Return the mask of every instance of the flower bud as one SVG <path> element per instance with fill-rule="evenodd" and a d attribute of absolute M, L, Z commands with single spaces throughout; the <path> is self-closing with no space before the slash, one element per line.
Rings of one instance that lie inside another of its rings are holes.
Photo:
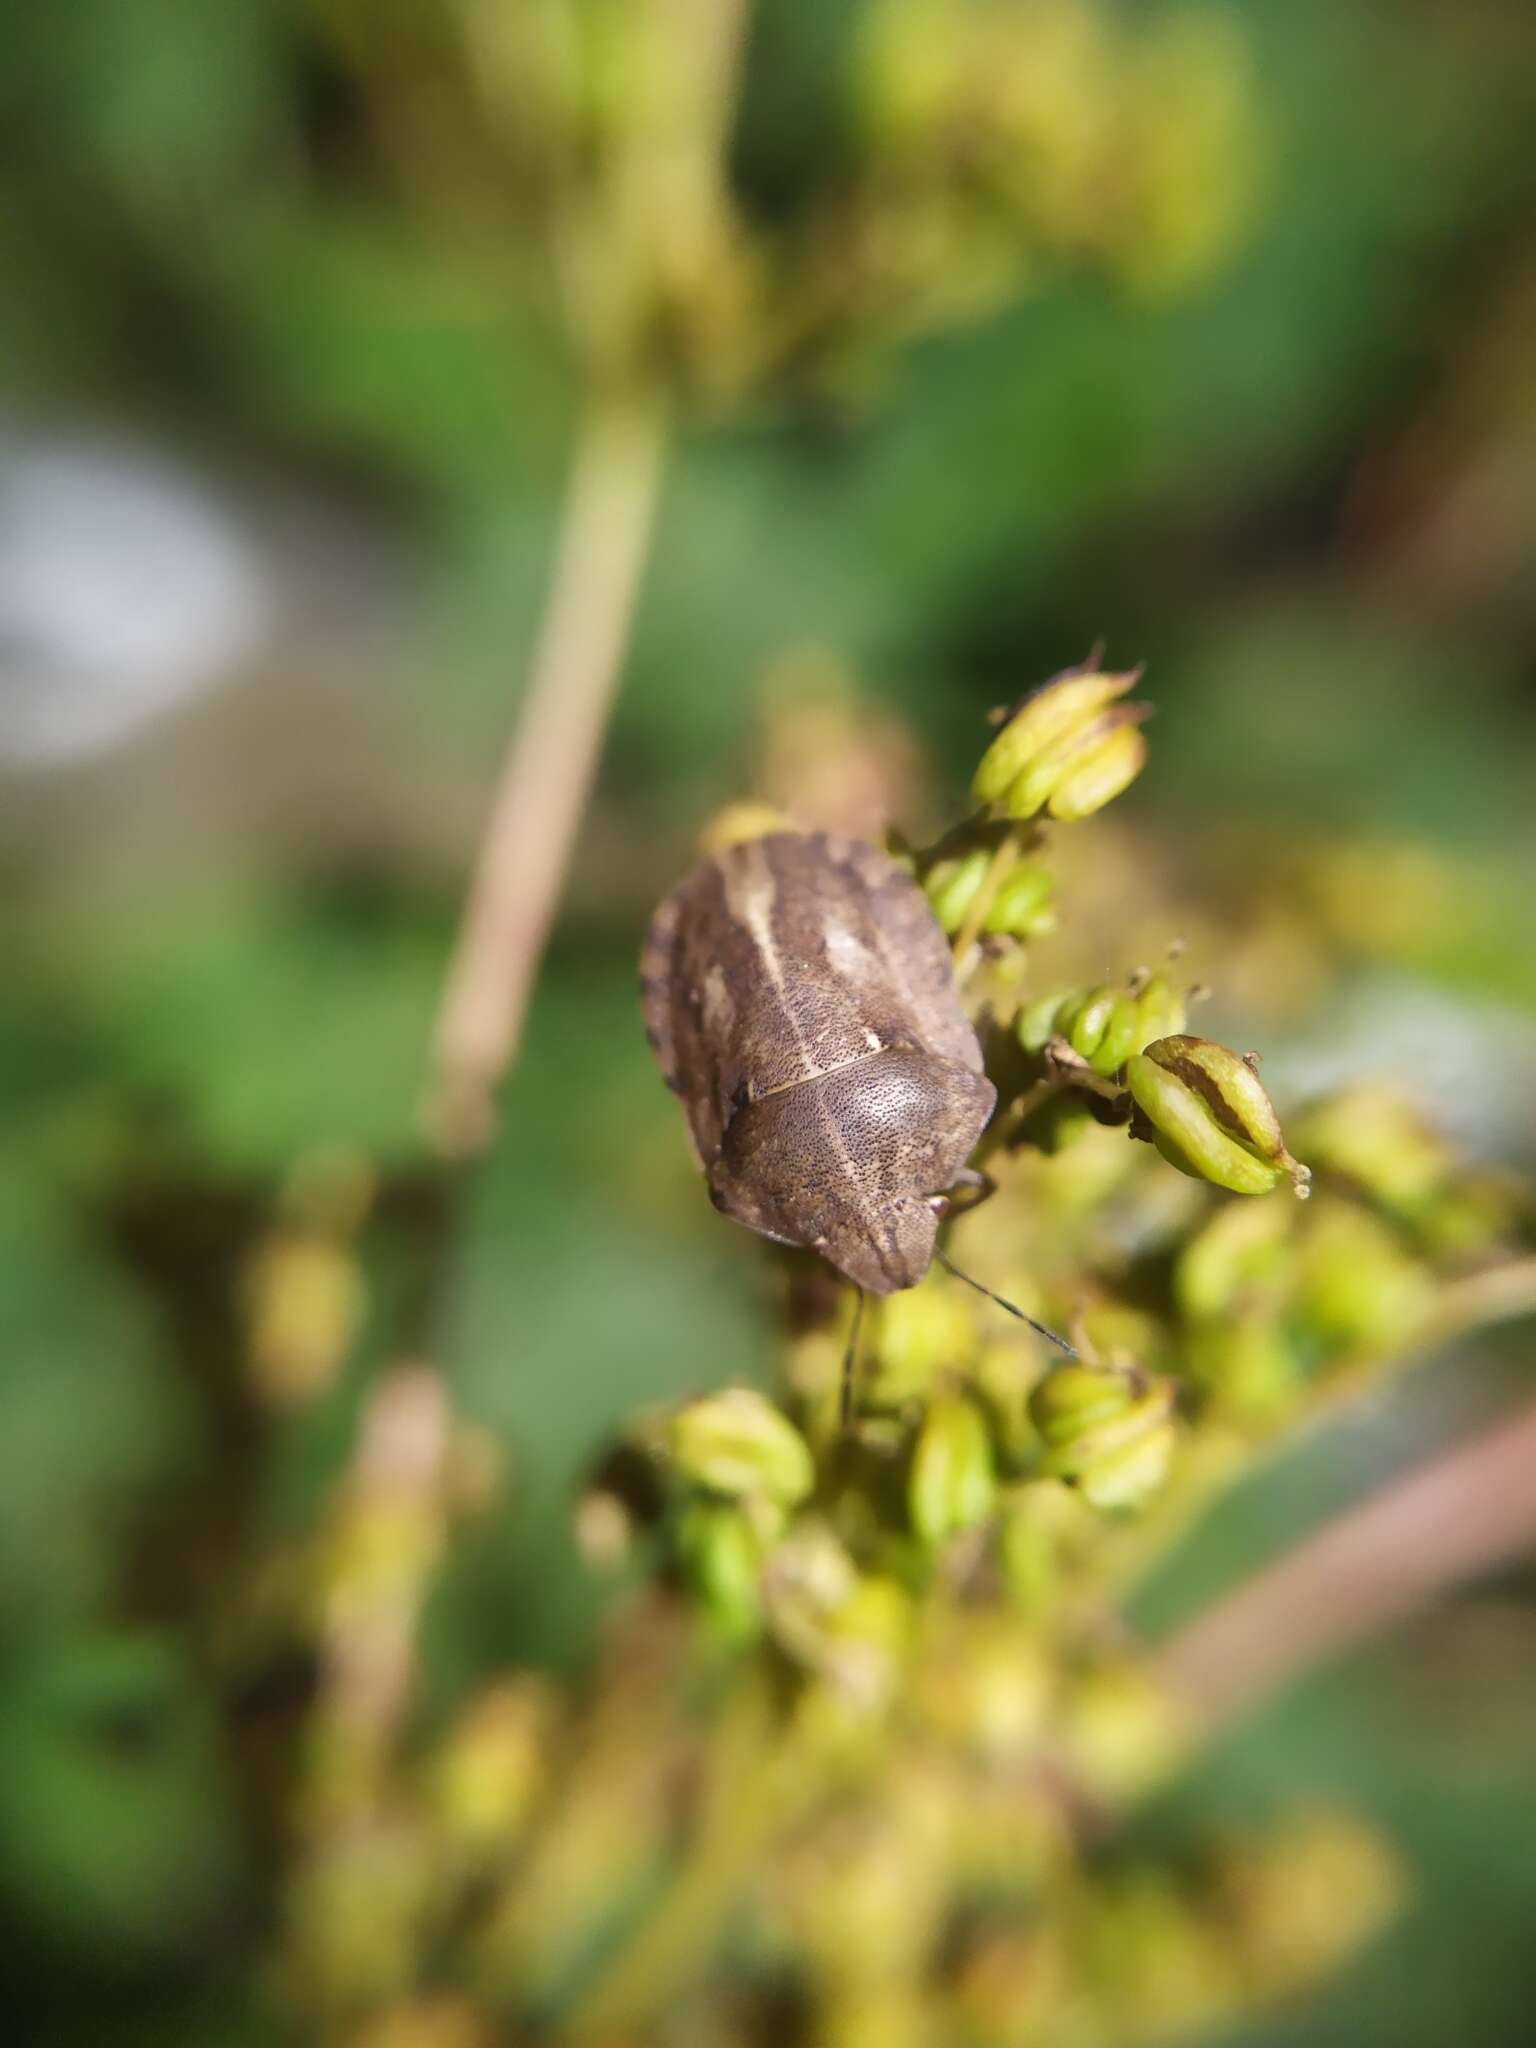
<path fill-rule="evenodd" d="M 1057 1604 L 1096 1524 L 1080 1494 L 1061 1480 L 1041 1477 L 1010 1488 L 1002 1503 L 997 1536 L 997 1558 L 1003 1580 L 1016 1607 L 1033 1618 L 1050 1612 Z"/>
<path fill-rule="evenodd" d="M 1437 1284 L 1429 1268 L 1410 1255 L 1395 1232 L 1379 1218 L 1355 1204 L 1329 1200 L 1319 1204 L 1299 1250 L 1298 1306 L 1307 1326 L 1331 1351 L 1361 1345 L 1384 1349 L 1407 1343 L 1424 1323 L 1433 1304 Z"/>
<path fill-rule="evenodd" d="M 1075 1483 L 1092 1506 L 1104 1510 L 1139 1507 L 1163 1482 L 1176 1440 L 1172 1419 L 1173 1383 L 1080 1364 L 1057 1367 L 1037 1387 L 1030 1401 L 1031 1414 L 1047 1451 L 1039 1467 L 1042 1476 L 1062 1478 Z"/>
<path fill-rule="evenodd" d="M 1056 881 L 1049 870 L 1036 863 L 1026 862 L 1014 868 L 1001 882 L 983 924 L 983 930 L 990 934 L 1026 937 L 1052 929 L 1055 920 L 1050 905 Z"/>
<path fill-rule="evenodd" d="M 936 1548 L 957 1532 L 977 1526 L 989 1516 L 997 1494 L 992 1448 L 984 1416 L 974 1402 L 962 1396 L 942 1395 L 930 1403 L 914 1447 L 908 1483 L 909 1506 L 913 1527 L 924 1541 Z"/>
<path fill-rule="evenodd" d="M 1109 726 L 1095 745 L 1076 750 L 1061 775 L 1055 780 L 1045 805 L 1050 816 L 1064 822 L 1076 821 L 1099 810 L 1124 791 L 1144 767 L 1148 752 L 1146 738 L 1125 716 L 1133 707 L 1125 707 L 1119 723 Z"/>
<path fill-rule="evenodd" d="M 761 1555 L 758 1537 L 748 1516 L 738 1507 L 701 1501 L 693 1503 L 682 1516 L 678 1533 L 679 1550 L 690 1582 L 712 1624 L 728 1642 L 748 1642 L 758 1631 L 761 1620 L 760 1570 Z"/>
<path fill-rule="evenodd" d="M 1140 677 L 1140 669 L 1116 675 L 1100 672 L 1089 662 L 1064 671 L 1019 702 L 986 751 L 973 779 L 973 794 L 983 803 L 1002 803 L 1030 767 L 1048 754 L 1064 762 L 1064 751 L 1088 733 L 1098 738 L 1099 723 L 1107 708 L 1124 696 Z M 1029 815 L 1010 803 L 1011 815 Z M 1042 803 L 1049 787 L 1039 795 Z"/>
<path fill-rule="evenodd" d="M 878 1334 L 864 1378 L 864 1406 L 890 1409 L 914 1398 L 926 1398 L 937 1372 L 955 1367 L 971 1353 L 975 1338 L 975 1319 L 968 1300 L 948 1278 L 934 1270 L 918 1286 L 884 1297 L 879 1306 Z"/>
<path fill-rule="evenodd" d="M 1184 1318 L 1193 1323 L 1219 1322 L 1242 1310 L 1250 1300 L 1284 1298 L 1295 1263 L 1294 1241 L 1301 1212 L 1287 1204 L 1221 1204 L 1179 1253 L 1174 1272 L 1174 1298 Z"/>
<path fill-rule="evenodd" d="M 1020 1011 L 1015 1032 L 1023 1049 L 1030 1052 L 1041 1052 L 1049 1039 L 1057 1034 L 1057 1020 L 1076 999 L 1072 992 L 1059 990 L 1035 999 Z"/>
<path fill-rule="evenodd" d="M 965 922 L 989 869 L 991 857 L 986 848 L 978 848 L 965 855 L 941 860 L 935 863 L 924 879 L 923 888 L 938 923 L 948 936 L 955 934 Z"/>
<path fill-rule="evenodd" d="M 1088 991 L 1063 1007 L 1056 1019 L 1055 1031 L 1084 1059 L 1092 1063 L 1112 1014 L 1116 998 L 1115 991 L 1106 985 Z"/>
<path fill-rule="evenodd" d="M 814 1468 L 809 1446 L 787 1418 L 761 1394 L 749 1389 L 732 1388 L 691 1403 L 674 1414 L 666 1425 L 665 1440 L 676 1466 L 685 1477 L 714 1492 L 733 1498 L 757 1496 L 787 1507 L 803 1499 L 814 1485 Z"/>
<path fill-rule="evenodd" d="M 1184 1173 L 1244 1195 L 1268 1192 L 1287 1175 L 1300 1194 L 1311 1175 L 1287 1150 L 1276 1113 L 1252 1065 L 1227 1048 L 1207 1040 L 1181 1034 L 1159 1039 L 1126 1062 L 1126 1080 L 1140 1116 L 1131 1125 L 1133 1136 L 1149 1136 L 1161 1154 Z"/>

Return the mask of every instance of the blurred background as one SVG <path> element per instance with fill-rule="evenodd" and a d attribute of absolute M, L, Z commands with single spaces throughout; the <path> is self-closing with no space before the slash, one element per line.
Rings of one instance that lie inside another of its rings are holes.
<path fill-rule="evenodd" d="M 202 2044 L 275 2041 L 267 1957 L 306 1666 L 263 1631 L 290 1546 L 324 1517 L 380 1366 L 427 1354 L 452 1388 L 466 1497 L 501 1489 L 458 1539 L 422 1616 L 420 1711 L 430 1719 L 506 1664 L 579 1670 L 604 1594 L 571 1542 L 569 1501 L 593 1450 L 641 1404 L 773 1370 L 761 1256 L 708 1210 L 638 1028 L 632 984 L 643 925 L 712 810 L 745 793 L 921 838 L 960 812 L 988 710 L 1103 643 L 1157 704 L 1150 769 L 1063 882 L 1119 950 L 1185 938 L 1228 1042 L 1260 1045 L 1282 1104 L 1352 1074 L 1395 1081 L 1461 1146 L 1508 1165 L 1536 1165 L 1536 28 L 1525 0 L 1055 0 L 1013 5 L 556 5 L 553 0 L 80 0 L 5 11 L 0 89 L 0 1977 L 18 2041 Z M 1247 2042 L 1524 2042 L 1536 1887 L 1536 1575 L 1514 1570 L 1290 1692 L 1225 1744 L 1187 1797 L 1236 1815 L 1277 1785 L 1350 1795 L 1405 1845 L 1416 1893 L 1402 1924 L 1307 2012 Z M 624 676 L 494 1145 L 452 1189 L 423 1130 L 435 1007 L 550 583 L 573 456 L 605 409 L 645 420 L 653 463 Z M 1145 1597 L 1163 1627 L 1361 1493 L 1531 1387 L 1529 1326 L 1448 1356 L 1243 1490 Z"/>

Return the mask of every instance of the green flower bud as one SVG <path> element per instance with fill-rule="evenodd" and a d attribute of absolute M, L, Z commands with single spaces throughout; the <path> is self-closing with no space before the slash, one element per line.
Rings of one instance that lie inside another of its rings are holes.
<path fill-rule="evenodd" d="M 1349 1202 L 1331 1201 L 1320 1204 L 1300 1248 L 1299 1306 L 1308 1324 L 1330 1350 L 1361 1345 L 1387 1349 L 1408 1341 L 1423 1323 L 1433 1305 L 1436 1283 L 1429 1269 L 1414 1259 L 1387 1225 L 1366 1210 Z"/>
<path fill-rule="evenodd" d="M 685 1511 L 678 1528 L 679 1551 L 689 1581 L 710 1621 L 726 1640 L 739 1643 L 752 1639 L 760 1629 L 762 1608 L 760 1588 L 761 1551 L 758 1536 L 748 1516 L 737 1507 L 698 1500 Z"/>
<path fill-rule="evenodd" d="M 1049 870 L 1035 863 L 1023 863 L 1011 871 L 1000 884 L 983 924 L 983 930 L 992 934 L 1026 937 L 1050 928 L 1054 918 L 1049 906 L 1055 887 L 1055 879 Z"/>
<path fill-rule="evenodd" d="M 1245 1195 L 1268 1192 L 1288 1175 L 1300 1193 L 1311 1175 L 1287 1150 L 1276 1113 L 1251 1064 L 1214 1042 L 1181 1034 L 1157 1040 L 1126 1062 L 1126 1080 L 1141 1118 L 1132 1122 L 1132 1135 L 1148 1136 L 1169 1162 L 1191 1176 Z"/>
<path fill-rule="evenodd" d="M 1124 1660 L 1098 1662 L 1078 1674 L 1065 1704 L 1062 1731 L 1065 1752 L 1075 1781 L 1092 1797 L 1116 1807 L 1143 1796 L 1171 1776 L 1187 1754 L 1190 1732 L 1175 1700 L 1140 1666 Z"/>
<path fill-rule="evenodd" d="M 756 1390 L 732 1388 L 689 1404 L 671 1417 L 665 1431 L 666 1445 L 681 1474 L 713 1492 L 731 1497 L 759 1496 L 782 1506 L 793 1505 L 810 1493 L 815 1479 L 812 1455 L 803 1437 L 777 1408 Z"/>
<path fill-rule="evenodd" d="M 1115 727 L 1093 747 L 1079 753 L 1053 784 L 1046 806 L 1050 816 L 1064 822 L 1076 821 L 1101 809 L 1127 788 L 1145 765 L 1148 750 L 1144 735 L 1127 721 Z"/>
<path fill-rule="evenodd" d="M 1300 1212 L 1288 1204 L 1223 1204 L 1180 1252 L 1174 1274 L 1174 1296 L 1185 1319 L 1199 1323 L 1218 1321 L 1230 1315 L 1255 1294 L 1271 1295 L 1286 1289 L 1295 1262 L 1294 1240 Z"/>
<path fill-rule="evenodd" d="M 879 1305 L 878 1333 L 865 1378 L 865 1405 L 888 1408 L 928 1395 L 936 1373 L 956 1366 L 969 1355 L 974 1343 L 975 1319 L 968 1300 L 957 1286 L 935 1268 L 918 1286 L 886 1296 Z"/>
<path fill-rule="evenodd" d="M 1140 669 L 1116 675 L 1102 673 L 1087 663 L 1062 672 L 1019 702 L 985 753 L 973 780 L 973 793 L 982 803 L 996 803 L 1011 795 L 1028 766 L 1050 751 L 1060 755 L 1062 746 L 1094 731 L 1106 708 L 1125 695 L 1140 677 Z M 1031 815 L 1019 810 L 1010 802 L 1011 815 Z M 1050 793 L 1046 788 L 1034 808 Z"/>
<path fill-rule="evenodd" d="M 1208 1390 L 1226 1414 L 1267 1426 L 1285 1420 L 1304 1388 L 1302 1365 L 1283 1327 L 1272 1313 L 1262 1311 L 1218 1321 L 1191 1333 L 1184 1355 L 1189 1378 Z M 1238 1213 L 1250 1214 L 1252 1205 L 1238 1207 Z"/>
<path fill-rule="evenodd" d="M 1183 995 L 1161 974 L 1154 974 L 1141 988 L 1137 999 L 1140 1040 L 1133 1050 L 1142 1050 L 1154 1040 L 1184 1031 L 1185 1004 Z"/>
<path fill-rule="evenodd" d="M 1410 1105 L 1386 1089 L 1364 1087 L 1347 1090 L 1312 1108 L 1303 1120 L 1308 1149 L 1320 1169 L 1346 1177 L 1386 1207 L 1408 1218 L 1416 1218 L 1433 1200 L 1452 1172 L 1452 1158 L 1443 1140 L 1426 1127 Z"/>
<path fill-rule="evenodd" d="M 924 880 L 923 887 L 936 919 L 947 935 L 953 936 L 965 922 L 989 869 L 991 857 L 987 849 L 979 848 L 966 855 L 937 861 Z"/>
<path fill-rule="evenodd" d="M 929 1404 L 914 1447 L 908 1483 L 909 1508 L 914 1529 L 924 1541 L 936 1548 L 957 1532 L 980 1525 L 992 1511 L 997 1493 L 991 1442 L 984 1417 L 974 1403 L 963 1396 L 941 1395 Z"/>
<path fill-rule="evenodd" d="M 1075 999 L 1072 992 L 1059 990 L 1035 1000 L 1021 1009 L 1016 1028 L 1017 1037 L 1023 1049 L 1030 1052 L 1040 1052 L 1050 1038 L 1058 1033 L 1058 1018 Z"/>
<path fill-rule="evenodd" d="M 1056 1020 L 1056 1030 L 1081 1057 L 1091 1063 L 1102 1039 L 1115 1005 L 1116 995 L 1112 988 L 1102 986 L 1091 990 L 1063 1007 Z"/>
<path fill-rule="evenodd" d="M 1092 1506 L 1105 1510 L 1139 1507 L 1162 1483 L 1175 1445 L 1172 1384 L 1079 1364 L 1058 1367 L 1041 1382 L 1031 1398 L 1031 1414 L 1047 1451 L 1039 1466 L 1042 1475 L 1074 1482 Z"/>
<path fill-rule="evenodd" d="M 1144 1039 L 1141 1005 L 1138 998 L 1129 994 L 1121 994 L 1115 998 L 1098 1044 L 1091 1054 L 1085 1055 L 1096 1072 L 1107 1077 L 1115 1073 L 1130 1054 L 1138 1050 Z"/>
<path fill-rule="evenodd" d="M 997 1534 L 997 1559 L 1004 1583 L 1015 1605 L 1027 1615 L 1037 1617 L 1050 1612 L 1062 1598 L 1068 1578 L 1097 1526 L 1079 1492 L 1060 1479 L 1040 1478 L 1010 1488 L 1002 1501 Z"/>

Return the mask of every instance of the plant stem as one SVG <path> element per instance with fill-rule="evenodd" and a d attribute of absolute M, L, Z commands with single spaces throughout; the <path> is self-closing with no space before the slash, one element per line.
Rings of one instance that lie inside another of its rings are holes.
<path fill-rule="evenodd" d="M 1169 1684 L 1188 1695 L 1207 1720 L 1219 1723 L 1247 1710 L 1328 1655 L 1348 1647 L 1462 1579 L 1536 1545 L 1536 1495 L 1529 1478 L 1536 1452 L 1536 1407 L 1527 1407 L 1470 1445 L 1459 1446 L 1357 1506 L 1184 1624 L 1158 1651 L 1158 1668 Z M 1413 1348 L 1420 1355 L 1476 1330 L 1536 1314 L 1536 1258 L 1524 1256 L 1448 1284 Z M 1303 1423 L 1309 1429 L 1338 1414 L 1381 1362 L 1379 1354 L 1361 1352 L 1326 1389 Z M 1196 1488 L 1139 1568 L 1163 1554 L 1210 1501 L 1210 1489 Z"/>
<path fill-rule="evenodd" d="M 953 943 L 953 954 L 957 979 L 964 981 L 974 963 L 970 957 L 979 939 L 1002 882 L 1019 857 L 1020 844 L 1018 832 L 1010 829 L 995 846 L 969 911 Z"/>
<path fill-rule="evenodd" d="M 1357 1644 L 1453 1585 L 1536 1548 L 1536 1494 L 1529 1479 L 1536 1460 L 1536 1407 L 1528 1405 L 1494 1429 L 1413 1471 L 1322 1528 L 1318 1533 L 1207 1609 L 1172 1637 L 1157 1656 L 1157 1671 L 1165 1683 L 1191 1700 L 1208 1726 L 1226 1723 L 1251 1709 L 1319 1663 Z"/>
<path fill-rule="evenodd" d="M 441 1152 L 457 1158 L 480 1150 L 495 1131 L 495 1091 L 517 1048 L 527 1006 L 595 774 L 612 697 L 622 669 L 660 491 L 666 440 L 666 411 L 656 395 L 599 390 L 590 397 L 578 430 L 550 583 L 522 710 L 507 752 L 449 968 L 434 1033 L 434 1072 L 427 1105 L 428 1127 Z"/>

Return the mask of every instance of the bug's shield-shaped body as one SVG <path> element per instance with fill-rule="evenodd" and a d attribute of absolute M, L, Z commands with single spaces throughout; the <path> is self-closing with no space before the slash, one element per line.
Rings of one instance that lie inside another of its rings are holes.
<path fill-rule="evenodd" d="M 816 1249 L 856 1282 L 880 1294 L 916 1284 L 931 1262 L 938 1219 L 933 1198 L 954 1184 L 995 1105 L 976 1037 L 956 995 L 948 946 L 915 882 L 872 846 L 819 833 L 782 832 L 732 846 L 701 861 L 657 909 L 641 962 L 646 1031 L 668 1084 L 681 1099 L 715 1206 L 766 1236 Z"/>

